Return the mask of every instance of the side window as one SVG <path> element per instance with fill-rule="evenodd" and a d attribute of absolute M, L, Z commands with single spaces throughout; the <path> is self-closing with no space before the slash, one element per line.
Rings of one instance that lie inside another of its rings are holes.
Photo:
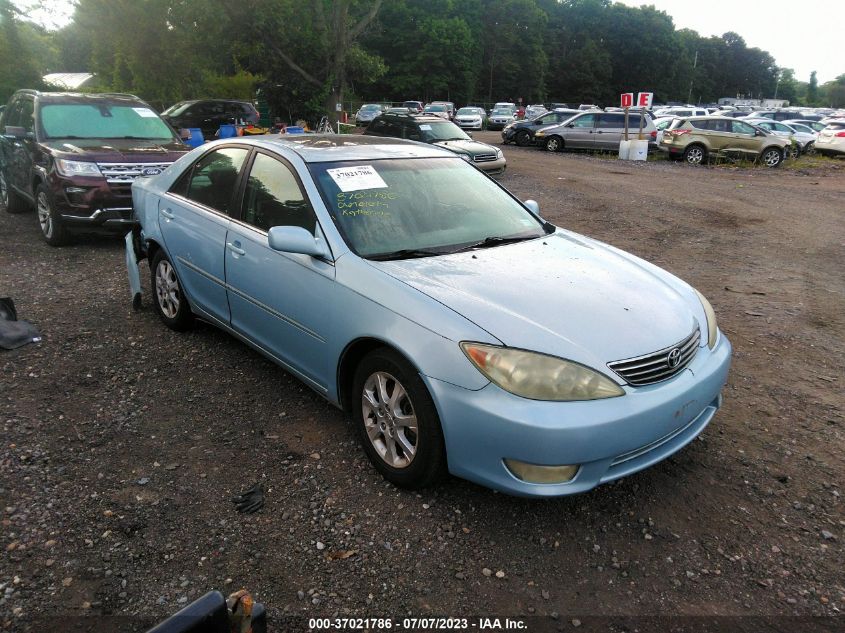
<path fill-rule="evenodd" d="M 732 123 L 732 132 L 735 133 L 750 135 L 755 135 L 755 130 L 751 126 L 745 123 L 739 121 L 733 120 Z"/>
<path fill-rule="evenodd" d="M 422 141 L 422 136 L 420 131 L 417 125 L 413 123 L 403 123 L 403 137 L 409 140 L 418 141 Z"/>
<path fill-rule="evenodd" d="M 275 226 L 296 226 L 304 228 L 314 235 L 316 220 L 310 204 L 304 196 L 293 173 L 286 165 L 264 154 L 258 153 L 254 160 L 247 184 L 243 204 L 242 221 L 255 227 L 266 231 Z"/>
<path fill-rule="evenodd" d="M 599 120 L 598 127 L 603 128 L 613 128 L 624 129 L 624 115 L 609 113 L 600 115 Z M 639 118 L 638 115 L 629 117 L 629 126 L 633 127 L 638 124 Z"/>
<path fill-rule="evenodd" d="M 544 125 L 548 125 L 553 124 L 561 120 L 557 115 L 553 114 L 551 115 L 547 115 L 542 117 L 538 122 L 539 124 Z"/>
<path fill-rule="evenodd" d="M 583 115 L 571 122 L 575 128 L 590 128 L 594 127 L 595 123 L 596 116 L 592 114 L 587 115 Z"/>
<path fill-rule="evenodd" d="M 198 203 L 224 213 L 229 213 L 232 199 L 239 172 L 248 154 L 248 150 L 244 148 L 226 147 L 211 152 L 203 156 L 176 184 L 170 191 Z"/>

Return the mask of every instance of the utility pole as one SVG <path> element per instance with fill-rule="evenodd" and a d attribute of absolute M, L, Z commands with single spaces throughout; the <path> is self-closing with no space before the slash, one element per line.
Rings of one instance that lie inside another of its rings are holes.
<path fill-rule="evenodd" d="M 693 87 L 694 77 L 694 73 L 697 66 L 698 51 L 696 50 L 695 54 L 693 67 L 692 69 L 690 85 L 687 102 L 689 104 L 691 101 L 691 95 Z"/>

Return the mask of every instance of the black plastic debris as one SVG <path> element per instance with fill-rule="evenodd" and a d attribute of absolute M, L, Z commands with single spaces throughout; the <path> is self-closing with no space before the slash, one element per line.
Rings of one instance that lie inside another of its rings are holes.
<path fill-rule="evenodd" d="M 0 298 L 0 348 L 11 350 L 16 349 L 30 343 L 40 342 L 41 338 L 40 334 L 34 325 L 26 321 L 18 320 L 17 313 L 13 300 L 7 297 L 5 298 Z"/>
<path fill-rule="evenodd" d="M 230 499 L 234 503 L 238 512 L 249 514 L 256 512 L 264 506 L 264 489 L 262 483 L 257 483 L 251 488 Z"/>

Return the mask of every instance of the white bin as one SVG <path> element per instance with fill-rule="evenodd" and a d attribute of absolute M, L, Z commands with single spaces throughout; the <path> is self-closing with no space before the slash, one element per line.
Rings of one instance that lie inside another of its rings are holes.
<path fill-rule="evenodd" d="M 621 160 L 628 160 L 629 158 L 630 149 L 631 141 L 621 140 L 619 147 L 619 154 L 618 158 Z"/>
<path fill-rule="evenodd" d="M 648 141 L 644 140 L 633 140 L 629 141 L 630 145 L 628 156 L 628 160 L 642 161 L 646 161 L 648 153 Z"/>

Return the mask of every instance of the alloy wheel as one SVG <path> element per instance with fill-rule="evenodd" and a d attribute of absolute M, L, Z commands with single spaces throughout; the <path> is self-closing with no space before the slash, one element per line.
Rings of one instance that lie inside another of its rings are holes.
<path fill-rule="evenodd" d="M 687 150 L 686 155 L 686 163 L 696 165 L 702 163 L 704 158 L 704 154 L 703 150 L 699 147 L 692 147 Z"/>
<path fill-rule="evenodd" d="M 782 157 L 781 152 L 775 149 L 770 149 L 763 154 L 762 159 L 764 163 L 769 167 L 775 167 L 781 163 Z"/>
<path fill-rule="evenodd" d="M 172 319 L 176 318 L 180 305 L 180 291 L 177 277 L 173 268 L 169 261 L 163 259 L 159 262 L 156 272 L 156 290 L 157 300 L 162 312 L 167 318 Z"/>
<path fill-rule="evenodd" d="M 405 388 L 393 375 L 380 371 L 370 375 L 364 383 L 362 393 L 362 406 L 364 425 L 368 439 L 379 456 L 387 465 L 397 469 L 407 468 L 413 461 L 416 456 L 419 438 L 417 420 L 413 405 Z"/>
<path fill-rule="evenodd" d="M 38 219 L 43 235 L 48 239 L 52 237 L 53 231 L 53 221 L 49 201 L 46 192 L 40 191 L 37 197 L 37 211 Z"/>

